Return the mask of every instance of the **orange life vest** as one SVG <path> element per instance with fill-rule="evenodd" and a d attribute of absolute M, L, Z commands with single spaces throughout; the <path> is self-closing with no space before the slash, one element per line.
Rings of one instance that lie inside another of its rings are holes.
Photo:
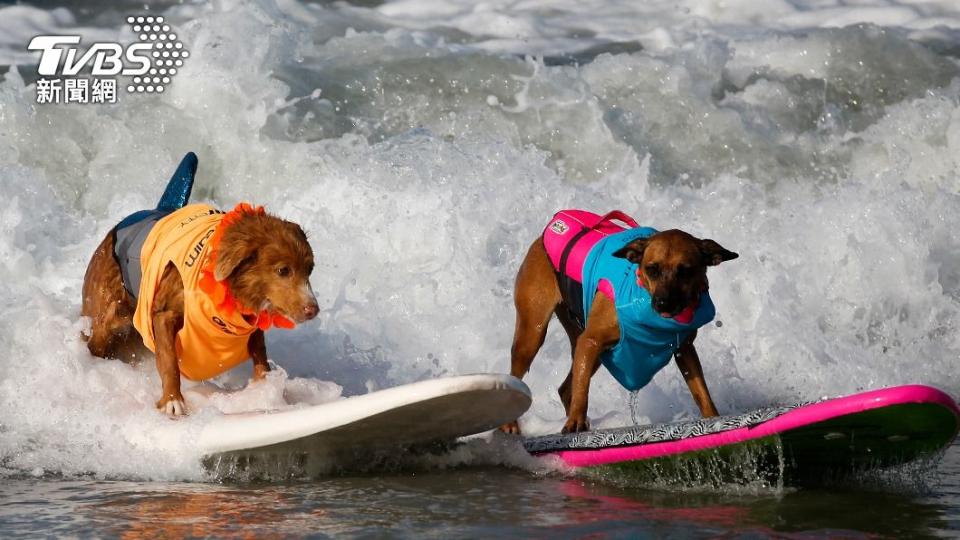
<path fill-rule="evenodd" d="M 159 220 L 152 228 L 142 247 L 141 260 L 142 277 L 133 324 L 140 334 L 146 347 L 155 352 L 155 338 L 152 320 L 155 293 L 168 262 L 174 264 L 183 282 L 184 312 L 183 328 L 176 335 L 176 352 L 181 374 L 191 380 L 209 379 L 227 371 L 250 357 L 247 346 L 250 335 L 259 327 L 257 321 L 249 322 L 239 309 L 222 310 L 200 286 L 204 266 L 214 250 L 212 238 L 226 214 L 208 205 L 195 204 L 184 207 Z"/>

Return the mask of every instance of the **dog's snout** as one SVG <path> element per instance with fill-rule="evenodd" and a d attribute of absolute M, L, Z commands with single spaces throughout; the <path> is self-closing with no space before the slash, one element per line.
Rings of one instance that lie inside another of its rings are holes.
<path fill-rule="evenodd" d="M 302 285 L 301 292 L 302 313 L 304 320 L 310 320 L 316 317 L 319 312 L 318 302 L 308 282 Z"/>
<path fill-rule="evenodd" d="M 668 307 L 669 303 L 667 299 L 660 297 L 662 298 L 654 298 L 653 301 L 654 308 L 658 311 L 666 311 L 667 307 Z"/>

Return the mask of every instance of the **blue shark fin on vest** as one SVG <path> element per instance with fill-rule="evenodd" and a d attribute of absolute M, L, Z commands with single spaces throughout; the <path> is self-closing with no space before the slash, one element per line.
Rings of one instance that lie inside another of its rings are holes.
<path fill-rule="evenodd" d="M 122 279 L 125 288 L 133 298 L 137 298 L 142 275 L 140 264 L 140 251 L 150 231 L 157 222 L 167 215 L 185 206 L 189 202 L 199 158 L 192 152 L 187 152 L 169 181 L 156 209 L 138 211 L 124 218 L 114 229 L 114 255 L 120 267 Z"/>
<path fill-rule="evenodd" d="M 183 158 L 169 181 L 165 190 L 157 206 L 156 210 L 172 212 L 185 206 L 189 201 L 198 164 L 198 157 L 192 152 L 188 152 Z"/>
<path fill-rule="evenodd" d="M 155 209 L 138 211 L 126 217 L 117 225 L 117 229 L 123 229 L 151 216 L 159 214 L 165 215 L 181 208 L 188 203 L 192 191 L 199 158 L 192 152 L 188 152 L 181 161 L 168 183 L 164 192 Z"/>

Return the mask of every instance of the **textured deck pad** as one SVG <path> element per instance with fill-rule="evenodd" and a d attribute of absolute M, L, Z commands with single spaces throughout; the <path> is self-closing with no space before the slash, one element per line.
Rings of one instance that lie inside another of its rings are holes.
<path fill-rule="evenodd" d="M 770 407 L 739 415 L 723 416 L 661 424 L 603 429 L 572 434 L 559 434 L 528 438 L 523 442 L 527 452 L 536 453 L 581 449 L 600 449 L 621 446 L 673 441 L 757 425 L 772 419 L 802 405 L 802 404 L 788 406 Z"/>

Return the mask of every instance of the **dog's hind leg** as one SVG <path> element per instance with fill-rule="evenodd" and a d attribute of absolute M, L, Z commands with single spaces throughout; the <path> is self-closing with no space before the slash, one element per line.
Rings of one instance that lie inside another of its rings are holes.
<path fill-rule="evenodd" d="M 544 342 L 550 318 L 560 302 L 561 296 L 553 268 L 543 245 L 542 239 L 538 238 L 531 246 L 519 270 L 516 281 L 514 299 L 516 310 L 515 332 L 511 349 L 511 375 L 521 378 L 528 372 L 534 358 Z M 500 430 L 510 433 L 520 433 L 516 421 L 503 425 Z"/>
<path fill-rule="evenodd" d="M 132 327 L 132 317 L 135 309 L 131 298 L 124 288 L 120 268 L 113 255 L 114 237 L 111 231 L 94 252 L 84 278 L 81 315 L 91 318 L 90 334 L 85 336 L 91 354 L 100 357 L 109 357 L 134 334 Z"/>
<path fill-rule="evenodd" d="M 531 247 L 517 275 L 514 298 L 516 310 L 515 332 L 511 352 L 511 375 L 522 378 L 527 372 L 534 358 L 544 341 L 550 319 L 560 300 L 560 293 L 553 268 L 543 246 L 542 239 L 538 239 Z"/>
<path fill-rule="evenodd" d="M 582 332 L 582 330 L 576 320 L 572 317 L 563 303 L 556 308 L 555 313 L 567 334 L 570 344 L 571 360 L 574 359 L 577 340 Z M 565 410 L 568 414 L 572 395 L 571 391 L 572 385 L 572 365 L 571 369 L 561 385 L 558 389 L 558 393 Z"/>

